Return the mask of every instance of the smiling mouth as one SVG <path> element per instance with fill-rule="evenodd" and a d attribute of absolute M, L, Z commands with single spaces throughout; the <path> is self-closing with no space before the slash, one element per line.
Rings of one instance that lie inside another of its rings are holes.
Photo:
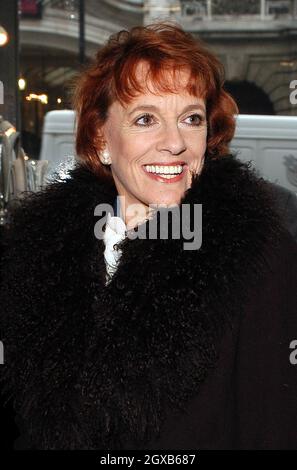
<path fill-rule="evenodd" d="M 187 168 L 186 162 L 173 162 L 175 163 L 161 164 L 155 163 L 147 165 L 142 165 L 145 172 L 152 178 L 157 180 L 161 182 L 173 182 L 178 181 L 182 179 Z"/>

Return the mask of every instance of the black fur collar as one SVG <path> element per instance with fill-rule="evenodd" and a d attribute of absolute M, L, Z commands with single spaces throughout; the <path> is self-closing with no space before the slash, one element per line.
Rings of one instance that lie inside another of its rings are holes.
<path fill-rule="evenodd" d="M 198 389 L 216 363 L 221 336 L 226 328 L 232 328 L 238 320 L 246 296 L 265 268 L 265 250 L 277 241 L 279 226 L 272 199 L 264 181 L 258 178 L 249 167 L 229 155 L 219 159 L 206 161 L 201 175 L 195 178 L 181 203 L 203 203 L 203 240 L 201 249 L 194 251 L 183 250 L 181 240 L 125 240 L 122 244 L 123 252 L 118 269 L 110 284 L 105 287 L 104 244 L 94 237 L 94 206 L 103 202 L 112 204 L 116 195 L 115 186 L 101 182 L 90 170 L 80 166 L 72 171 L 70 180 L 54 183 L 49 189 L 34 195 L 16 211 L 9 237 L 10 252 L 4 256 L 5 278 L 0 301 L 7 306 L 2 320 L 5 349 L 4 383 L 7 391 L 13 395 L 17 411 L 24 418 L 33 447 L 47 449 L 111 449 L 141 446 L 158 435 L 166 408 L 183 406 Z"/>

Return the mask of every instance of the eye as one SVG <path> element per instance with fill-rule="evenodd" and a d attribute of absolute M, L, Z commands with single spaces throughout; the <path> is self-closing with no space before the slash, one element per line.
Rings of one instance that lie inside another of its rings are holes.
<path fill-rule="evenodd" d="M 135 124 L 142 127 L 148 127 L 154 124 L 154 116 L 150 114 L 147 113 L 143 115 L 136 119 Z"/>
<path fill-rule="evenodd" d="M 184 120 L 187 121 L 188 121 L 187 124 L 195 126 L 199 126 L 204 119 L 203 116 L 202 116 L 197 113 L 196 113 L 189 116 Z"/>

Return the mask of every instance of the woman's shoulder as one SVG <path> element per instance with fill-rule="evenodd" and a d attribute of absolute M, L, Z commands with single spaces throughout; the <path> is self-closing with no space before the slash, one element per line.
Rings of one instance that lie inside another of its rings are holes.
<path fill-rule="evenodd" d="M 35 222 L 38 222 L 40 219 L 50 215 L 52 210 L 56 210 L 58 206 L 62 210 L 67 200 L 67 193 L 69 193 L 69 181 L 57 181 L 52 183 L 51 183 L 36 192 L 23 192 L 21 196 L 10 201 L 8 208 L 8 219 L 5 228 L 10 231 L 15 228 L 22 227 L 23 231 L 30 223 L 30 229 L 34 229 Z"/>
<path fill-rule="evenodd" d="M 114 197 L 113 188 L 110 188 L 102 182 L 89 170 L 83 167 L 75 167 L 69 174 L 67 178 L 63 179 L 57 178 L 39 191 L 34 193 L 23 193 L 22 197 L 15 200 L 10 204 L 8 222 L 1 230 L 1 240 L 2 248 L 5 244 L 18 246 L 24 242 L 29 243 L 34 240 L 35 245 L 48 243 L 63 234 L 66 239 L 68 234 L 79 228 L 94 215 L 94 207 L 100 203 L 113 201 Z"/>
<path fill-rule="evenodd" d="M 297 298 L 296 294 L 297 278 L 297 245 L 292 235 L 284 228 L 279 234 L 278 242 L 267 246 L 262 257 L 262 263 L 264 268 L 260 276 L 255 274 L 257 280 L 249 298 L 243 319 L 244 331 L 249 331 L 255 329 L 262 332 L 261 341 L 263 345 L 270 339 L 274 338 L 277 342 L 283 333 L 289 342 L 290 335 L 297 336 Z"/>
<path fill-rule="evenodd" d="M 285 285 L 288 278 L 292 277 L 295 281 L 295 288 L 297 281 L 297 244 L 291 233 L 290 233 L 286 227 L 283 227 L 283 230 L 279 232 L 278 239 L 278 243 L 271 247 L 266 256 L 269 257 L 268 262 L 269 260 L 270 272 L 273 273 L 277 278 L 278 276 L 281 285 Z M 297 303 L 297 296 L 296 301 Z"/>
<path fill-rule="evenodd" d="M 268 182 L 268 186 L 273 194 L 276 206 L 276 209 L 282 220 L 284 226 L 290 233 L 297 242 L 297 197 L 295 193 L 282 186 L 278 184 Z"/>
<path fill-rule="evenodd" d="M 63 227 L 63 220 L 65 220 L 65 211 L 69 198 L 67 195 L 67 183 L 56 183 L 35 193 L 24 193 L 22 197 L 11 202 L 8 211 L 8 218 L 7 222 L 1 229 L 0 235 L 1 255 L 1 266 L 6 270 L 7 266 L 12 263 L 15 267 L 19 262 L 24 263 L 28 263 L 31 256 L 31 263 L 35 259 L 34 254 L 40 253 L 52 244 Z"/>

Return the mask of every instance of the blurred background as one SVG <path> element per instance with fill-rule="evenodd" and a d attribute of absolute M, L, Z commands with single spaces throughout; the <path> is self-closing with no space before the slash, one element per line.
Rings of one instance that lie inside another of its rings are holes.
<path fill-rule="evenodd" d="M 224 64 L 226 76 L 225 88 L 235 99 L 239 107 L 235 135 L 231 143 L 231 150 L 244 160 L 251 161 L 263 176 L 297 194 L 297 0 L 64 0 L 0 0 L 0 225 L 7 221 L 9 202 L 27 191 L 37 191 L 50 180 L 57 167 L 65 164 L 65 171 L 75 164 L 75 116 L 71 108 L 71 96 L 74 80 L 112 33 L 139 25 L 145 25 L 158 20 L 174 20 L 195 37 L 202 39 Z"/>
<path fill-rule="evenodd" d="M 224 64 L 226 75 L 226 88 L 236 100 L 239 110 L 235 135 L 231 148 L 244 160 L 253 162 L 262 175 L 274 183 L 280 200 L 287 201 L 289 229 L 297 240 L 296 198 L 297 192 L 297 0 L 0 0 L 0 230 L 9 220 L 10 204 L 28 191 L 37 191 L 50 180 L 50 175 L 58 166 L 60 175 L 67 177 L 67 171 L 75 163 L 75 116 L 71 109 L 71 92 L 74 80 L 112 33 L 135 26 L 148 24 L 159 19 L 173 19 L 197 38 L 203 39 Z M 10 431 L 7 427 L 2 446 L 10 448 Z M 2 414 L 2 423 L 9 418 Z"/>
<path fill-rule="evenodd" d="M 54 109 L 70 109 L 71 80 L 75 75 L 112 33 L 131 26 L 150 23 L 155 19 L 163 17 L 176 19 L 186 30 L 203 39 L 221 59 L 225 66 L 226 74 L 226 88 L 236 99 L 241 114 L 297 115 L 297 106 L 289 102 L 289 85 L 297 76 L 297 0 L 116 0 L 0 0 L 0 27 L 7 32 L 7 43 L 0 48 L 0 80 L 12 89 L 14 76 L 18 86 L 16 90 L 6 90 L 6 109 L 0 104 L 0 112 L 21 130 L 22 146 L 32 158 L 38 158 L 40 153 L 41 135 L 45 113 Z M 4 49 L 10 49 L 5 58 Z"/>

